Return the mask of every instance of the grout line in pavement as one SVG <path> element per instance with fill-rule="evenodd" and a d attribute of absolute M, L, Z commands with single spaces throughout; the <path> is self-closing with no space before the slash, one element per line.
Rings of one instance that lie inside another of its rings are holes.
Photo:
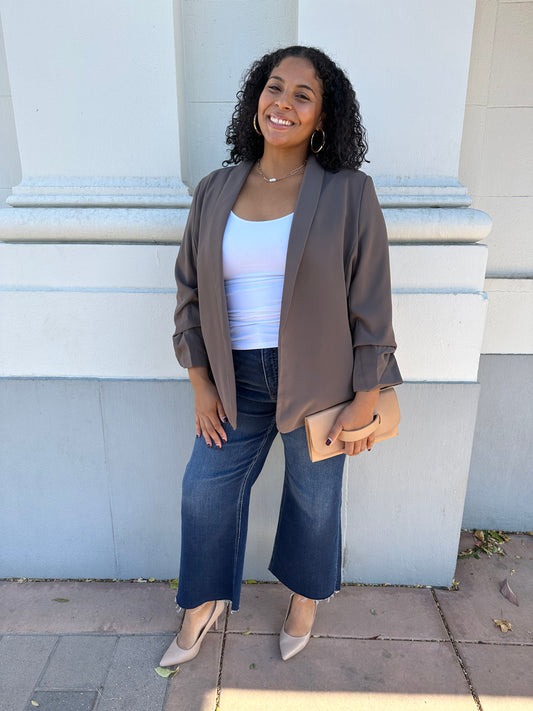
<path fill-rule="evenodd" d="M 29 705 L 36 689 L 38 689 L 43 678 L 45 674 L 48 669 L 51 659 L 56 650 L 58 646 L 60 641 L 61 635 L 52 635 L 57 637 L 55 643 L 48 656 L 39 676 L 30 692 L 26 705 Z M 51 636 L 49 635 L 42 635 L 45 636 Z"/>
<path fill-rule="evenodd" d="M 61 686 L 40 687 L 36 686 L 33 690 L 35 692 L 66 692 L 64 691 L 79 693 L 87 693 L 98 692 L 98 687 L 92 687 L 88 686 L 84 687 L 81 686 L 77 687 L 71 687 L 65 688 L 65 685 L 59 685 Z"/>
<path fill-rule="evenodd" d="M 370 636 L 361 636 L 334 634 L 315 634 L 311 637 L 319 639 L 338 639 L 360 641 L 401 641 L 414 642 L 449 643 L 449 638 L 420 638 L 398 637 L 391 637 L 381 634 Z M 278 636 L 280 632 L 259 632 L 249 630 L 245 631 L 228 631 L 227 634 L 232 635 L 269 636 Z"/>
<path fill-rule="evenodd" d="M 144 637 L 167 637 L 171 635 L 175 636 L 177 632 L 131 633 L 109 632 L 91 632 L 81 631 L 79 632 L 60 633 L 44 632 L 7 632 L 0 635 L 0 640 L 2 636 L 11 637 L 81 637 Z M 361 636 L 337 634 L 318 634 L 315 638 L 334 639 L 353 639 L 359 641 L 401 641 L 424 642 L 449 642 L 449 638 L 429 638 L 393 637 L 380 634 L 369 636 Z M 279 632 L 272 632 L 248 630 L 226 630 L 218 632 L 210 630 L 208 634 L 213 635 L 246 635 L 269 636 L 277 636 Z M 457 640 L 466 644 L 491 644 L 505 646 L 533 646 L 533 642 L 505 642 L 470 640 Z"/>
<path fill-rule="evenodd" d="M 160 711 L 165 711 L 167 704 L 171 686 L 172 676 L 170 676 L 167 680 L 167 682 L 164 693 L 161 706 Z M 96 707 L 93 711 L 97 711 Z"/>
<path fill-rule="evenodd" d="M 161 632 L 123 633 L 115 631 L 101 632 L 94 632 L 82 631 L 61 633 L 53 632 L 0 632 L 0 640 L 4 637 L 51 637 L 90 636 L 99 637 L 111 636 L 122 637 L 167 637 L 175 632 Z M 424 638 L 394 637 L 383 635 L 364 636 L 321 634 L 316 638 L 331 639 L 352 639 L 358 641 L 396 641 L 446 643 L 450 641 L 449 637 L 445 638 Z M 533 647 L 533 642 L 525 641 L 504 641 L 464 639 L 455 639 L 457 643 L 472 645 L 487 645 L 507 647 Z M 276 636 L 279 632 L 244 631 L 224 629 L 224 632 L 215 632 L 210 629 L 209 634 L 243 635 L 247 632 L 251 635 Z"/>
<path fill-rule="evenodd" d="M 480 700 L 471 680 L 468 671 L 459 651 L 458 647 L 449 627 L 447 620 L 441 607 L 434 589 L 431 589 L 431 592 L 442 621 L 448 635 L 457 659 L 462 671 L 475 703 L 479 711 L 484 711 Z"/>
<path fill-rule="evenodd" d="M 97 711 L 98 708 L 102 697 L 103 687 L 104 689 L 103 684 L 96 688 L 96 697 L 95 702 L 91 711 Z"/>
<path fill-rule="evenodd" d="M 221 686 L 222 684 L 222 672 L 227 630 L 229 622 L 229 605 L 226 605 L 225 617 L 224 624 L 224 628 L 222 634 L 223 635 L 221 649 L 217 683 L 215 705 L 214 711 L 220 711 Z"/>
<path fill-rule="evenodd" d="M 494 641 L 472 640 L 457 640 L 460 644 L 479 645 L 488 645 L 504 647 L 533 647 L 533 642 L 502 642 Z"/>
<path fill-rule="evenodd" d="M 114 636 L 121 637 L 159 637 L 167 637 L 171 635 L 176 635 L 176 631 L 158 632 L 134 632 L 124 633 L 115 631 L 97 632 L 77 631 L 79 632 L 48 632 L 10 632 L 0 633 L 0 639 L 2 635 L 6 636 L 27 637 L 54 636 L 62 637 L 79 636 L 110 637 Z"/>
<path fill-rule="evenodd" d="M 103 691 L 112 666 L 117 649 L 120 639 L 121 634 L 116 636 L 115 644 L 110 660 L 105 677 L 100 685 L 97 689 L 97 695 L 95 703 L 93 707 L 92 711 L 97 711 L 101 700 Z"/>

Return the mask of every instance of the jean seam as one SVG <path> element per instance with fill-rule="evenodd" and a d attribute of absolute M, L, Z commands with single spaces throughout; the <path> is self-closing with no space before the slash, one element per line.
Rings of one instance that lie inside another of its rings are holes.
<path fill-rule="evenodd" d="M 287 489 L 285 481 L 284 481 L 278 516 L 278 522 L 272 551 L 269 564 L 267 569 L 272 572 L 271 568 L 273 567 L 274 559 L 277 552 L 277 545 L 279 528 L 280 522 L 282 518 L 283 513 L 283 509 L 287 495 Z"/>
<path fill-rule="evenodd" d="M 238 526 L 236 534 L 236 541 L 234 557 L 233 574 L 233 585 L 235 582 L 235 574 L 237 566 L 240 546 L 240 542 L 242 526 L 242 511 L 244 492 L 251 473 L 272 431 L 276 425 L 275 421 L 273 421 L 266 432 L 255 456 L 243 478 L 239 493 L 238 510 L 237 518 L 238 520 Z"/>
<path fill-rule="evenodd" d="M 261 349 L 261 361 L 265 383 L 267 387 L 270 397 L 272 401 L 277 401 L 277 392 L 273 395 L 270 383 L 270 379 L 267 372 L 265 365 L 265 349 Z"/>

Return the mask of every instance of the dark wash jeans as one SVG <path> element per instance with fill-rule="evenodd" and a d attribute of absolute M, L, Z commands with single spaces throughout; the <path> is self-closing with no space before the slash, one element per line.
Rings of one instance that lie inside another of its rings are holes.
<path fill-rule="evenodd" d="M 259 475 L 277 431 L 275 420 L 278 373 L 277 348 L 233 351 L 237 391 L 238 420 L 235 431 L 228 423 L 224 425 L 228 440 L 220 449 L 207 447 L 203 437 L 197 439 L 183 479 L 182 492 L 182 547 L 177 604 L 183 608 L 192 608 L 210 600 L 230 600 L 234 611 L 239 608 L 251 488 Z M 277 530 L 269 570 L 292 591 L 312 599 L 326 599 L 341 588 L 341 503 L 344 454 L 313 464 L 309 458 L 305 429 L 301 427 L 289 433 L 281 434 L 285 456 L 285 475 Z"/>

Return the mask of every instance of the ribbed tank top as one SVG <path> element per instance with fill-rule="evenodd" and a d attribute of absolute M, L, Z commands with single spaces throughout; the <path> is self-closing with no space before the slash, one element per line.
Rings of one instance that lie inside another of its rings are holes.
<path fill-rule="evenodd" d="M 288 241 L 293 217 L 293 213 L 277 219 L 264 221 L 250 221 L 239 217 L 231 211 L 226 227 L 223 240 L 223 272 L 232 347 L 237 350 L 277 347 L 281 306 Z"/>

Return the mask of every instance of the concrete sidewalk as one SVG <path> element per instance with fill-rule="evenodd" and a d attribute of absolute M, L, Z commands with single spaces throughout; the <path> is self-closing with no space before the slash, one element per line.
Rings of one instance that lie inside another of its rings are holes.
<path fill-rule="evenodd" d="M 96 582 L 0 582 L 0 711 L 215 711 L 218 705 L 220 711 L 418 711 L 430 709 L 440 711 L 533 711 L 533 537 L 515 534 L 504 546 L 506 555 L 459 560 L 456 575 L 460 588 L 455 591 L 400 587 L 345 586 L 331 603 L 320 604 L 311 642 L 302 653 L 285 663 L 279 657 L 278 636 L 288 599 L 287 589 L 274 583 L 243 585 L 241 612 L 226 617 L 224 631 L 208 633 L 197 659 L 182 666 L 176 676 L 166 681 L 153 671 L 176 630 L 175 593 L 166 583 Z M 518 598 L 518 608 L 502 596 L 499 589 L 505 577 Z M 513 630 L 504 633 L 493 623 L 493 618 L 511 621 Z M 460 550 L 473 546 L 472 535 L 463 533 Z"/>

